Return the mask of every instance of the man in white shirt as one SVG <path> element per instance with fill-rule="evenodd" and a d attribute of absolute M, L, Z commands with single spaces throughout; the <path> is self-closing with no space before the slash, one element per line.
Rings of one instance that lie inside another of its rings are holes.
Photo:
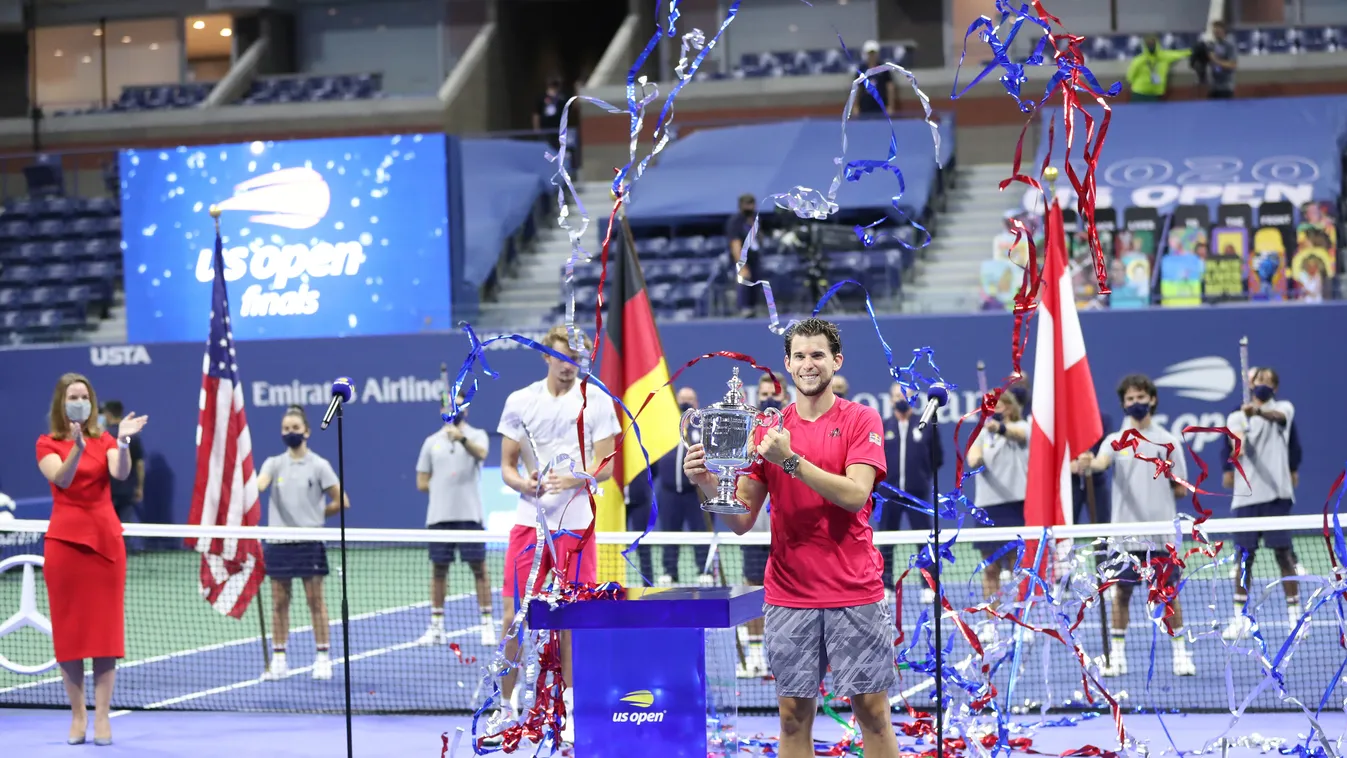
<path fill-rule="evenodd" d="M 508 632 L 522 599 L 548 582 L 553 570 L 552 555 L 544 551 L 534 587 L 527 587 L 529 571 L 535 558 L 536 530 L 540 506 L 556 551 L 557 567 L 567 582 L 595 583 L 597 579 L 597 548 L 592 544 L 580 551 L 580 536 L 589 526 L 593 517 L 584 480 L 570 473 L 583 471 L 601 483 L 612 478 L 612 465 L 599 466 L 599 462 L 614 452 L 619 426 L 612 400 L 595 388 L 588 388 L 584 419 L 585 449 L 581 451 L 577 431 L 582 401 L 577 365 L 546 355 L 547 377 L 511 394 L 506 401 L 498 428 L 501 435 L 501 472 L 505 484 L 520 494 L 515 527 L 511 530 L 504 575 L 504 608 L 503 629 Z M 551 329 L 540 343 L 577 361 L 581 355 L 569 346 L 566 328 L 562 325 Z M 573 682 L 569 632 L 561 632 L 561 665 L 564 681 Z M 502 680 L 503 695 L 508 699 L 513 693 L 518 670 L 511 670 Z M 571 461 L 553 467 L 540 482 L 539 471 L 564 453 Z M 506 641 L 505 654 L 510 661 L 517 655 L 517 640 Z M 571 722 L 568 718 L 562 738 L 568 740 Z M 564 695 L 569 710 L 569 687 Z M 585 336 L 585 351 L 592 345 Z M 521 461 L 527 471 L 520 472 Z"/>
<path fill-rule="evenodd" d="M 1252 390 L 1253 400 L 1228 416 L 1227 427 L 1241 442 L 1239 461 L 1248 479 L 1248 483 L 1236 475 L 1231 505 L 1233 517 L 1281 517 L 1289 515 L 1293 504 L 1293 491 L 1289 455 L 1289 430 L 1295 418 L 1295 407 L 1288 401 L 1275 398 L 1280 379 L 1274 369 L 1262 366 L 1254 377 Z M 1264 532 L 1242 532 L 1235 535 L 1234 541 L 1239 559 L 1234 597 L 1235 616 L 1223 632 L 1223 639 L 1235 640 L 1249 633 L 1253 624 L 1244 612 L 1255 554 L 1260 540 L 1273 550 L 1282 577 L 1297 576 L 1298 562 L 1293 550 L 1290 531 L 1279 530 Z M 1293 629 L 1300 620 L 1301 611 L 1297 581 L 1283 581 L 1282 585 Z"/>
<path fill-rule="evenodd" d="M 1183 442 L 1159 424 L 1153 423 L 1153 414 L 1158 406 L 1157 388 L 1146 375 L 1134 374 L 1123 378 L 1117 391 L 1126 419 L 1122 430 L 1108 435 L 1100 446 L 1098 454 L 1084 453 L 1071 466 L 1072 474 L 1097 473 L 1113 467 L 1111 500 L 1113 523 L 1172 522 L 1177 518 L 1176 497 L 1186 494 L 1187 490 L 1167 476 L 1157 476 L 1156 463 L 1138 457 L 1170 461 L 1173 478 L 1187 479 Z M 1123 547 L 1132 556 L 1119 572 L 1111 618 L 1109 665 L 1103 671 L 1104 676 L 1119 676 L 1128 673 L 1124 641 L 1130 618 L 1130 602 L 1134 589 L 1143 581 L 1140 568 L 1166 561 L 1170 556 L 1164 546 L 1176 537 L 1173 531 L 1166 534 L 1140 536 L 1123 542 Z M 1170 605 L 1172 614 L 1165 622 L 1173 634 L 1171 669 L 1175 676 L 1194 676 L 1196 671 L 1183 631 L 1183 618 L 1179 600 L 1176 596 Z M 1113 446 L 1130 427 L 1146 438 L 1115 452 Z M 1166 577 L 1172 587 L 1180 577 L 1176 569 Z"/>
<path fill-rule="evenodd" d="M 419 491 L 429 493 L 426 528 L 441 530 L 485 530 L 480 492 L 481 465 L 488 453 L 489 439 L 486 431 L 467 424 L 468 410 L 464 407 L 453 421 L 424 440 L 416 466 L 416 484 Z M 481 639 L 484 646 L 496 645 L 490 590 L 485 568 L 485 542 L 466 542 L 462 543 L 431 543 L 429 550 L 432 565 L 430 625 L 421 639 L 422 644 L 445 644 L 448 640 L 444 627 L 444 610 L 448 569 L 456 556 L 467 564 L 473 575 L 481 619 Z M 465 401 L 461 395 L 457 400 L 460 408 Z"/>

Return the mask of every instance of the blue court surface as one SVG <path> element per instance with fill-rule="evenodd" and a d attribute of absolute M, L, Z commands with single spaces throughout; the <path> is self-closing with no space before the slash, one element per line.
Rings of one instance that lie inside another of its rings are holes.
<path fill-rule="evenodd" d="M 113 719 L 114 745 L 97 749 L 91 741 L 77 748 L 64 744 L 70 720 L 68 712 L 54 709 L 0 709 L 0 730 L 4 743 L 3 754 L 28 758 L 67 758 L 90 750 L 98 756 L 225 758 L 320 758 L 345 756 L 345 721 L 341 716 L 151 711 L 123 712 Z M 354 718 L 354 754 L 360 758 L 439 758 L 443 732 L 453 736 L 456 727 L 470 728 L 469 718 L 448 716 L 358 716 Z M 1230 727 L 1230 714 L 1165 715 L 1163 727 L 1155 715 L 1132 714 L 1125 717 L 1125 726 L 1137 740 L 1148 743 L 1153 757 L 1198 751 Z M 1117 748 L 1111 720 L 1097 717 L 1071 726 L 1038 728 L 1032 735 L 1032 749 L 1052 756 L 1090 744 L 1106 750 Z M 1247 713 L 1226 735 L 1234 740 L 1241 737 L 1280 738 L 1286 740 L 1283 751 L 1303 743 L 1311 728 L 1303 715 Z M 779 728 L 775 717 L 740 717 L 740 733 L 745 738 L 774 736 Z M 1325 713 L 1318 721 L 1328 735 L 1334 753 L 1341 755 L 1341 738 L 1347 727 L 1347 715 Z M 815 739 L 833 741 L 842 738 L 842 728 L 820 714 L 815 723 Z M 1263 754 L 1262 748 L 1237 742 L 1228 755 L 1239 757 Z M 904 752 L 914 754 L 930 748 L 900 734 L 899 743 Z M 455 758 L 473 756 L 465 738 Z M 533 750 L 520 750 L 515 755 L 533 755 Z M 762 755 L 746 749 L 740 755 Z M 1034 724 L 1037 719 L 1029 718 L 1019 723 Z"/>

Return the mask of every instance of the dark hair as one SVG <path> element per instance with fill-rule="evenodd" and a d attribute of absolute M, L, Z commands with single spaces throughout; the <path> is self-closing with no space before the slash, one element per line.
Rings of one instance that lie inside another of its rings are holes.
<path fill-rule="evenodd" d="M 838 355 L 842 352 L 840 332 L 836 324 L 822 319 L 812 317 L 798 322 L 787 328 L 784 337 L 784 346 L 785 354 L 788 358 L 791 353 L 791 346 L 793 337 L 826 336 L 831 354 Z"/>
<path fill-rule="evenodd" d="M 301 405 L 289 405 L 282 417 L 293 416 L 299 418 L 304 424 L 305 431 L 309 431 L 310 427 L 305 410 Z"/>
<path fill-rule="evenodd" d="M 1149 377 L 1143 374 L 1131 374 L 1126 376 L 1120 381 L 1117 391 L 1120 404 L 1122 404 L 1124 397 L 1129 390 L 1139 390 L 1146 393 L 1153 399 L 1152 406 L 1152 412 L 1158 408 L 1158 393 L 1156 385 Z"/>
<path fill-rule="evenodd" d="M 122 402 L 118 400 L 108 400 L 102 404 L 101 412 L 112 415 L 119 419 L 124 418 L 124 406 Z"/>
<path fill-rule="evenodd" d="M 1273 368 L 1265 366 L 1263 367 L 1259 367 L 1254 375 L 1255 381 L 1259 375 L 1266 374 L 1271 380 L 1273 388 L 1279 388 L 1279 375 Z"/>

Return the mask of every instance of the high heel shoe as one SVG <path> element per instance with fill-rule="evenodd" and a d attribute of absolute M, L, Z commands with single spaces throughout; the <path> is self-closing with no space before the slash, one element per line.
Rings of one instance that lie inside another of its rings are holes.
<path fill-rule="evenodd" d="M 86 739 L 87 738 L 83 735 L 77 737 L 73 736 L 68 738 L 68 745 L 81 745 L 85 743 Z"/>
<path fill-rule="evenodd" d="M 112 739 L 109 735 L 109 737 L 94 737 L 94 744 L 97 746 L 110 746 L 114 743 Z"/>

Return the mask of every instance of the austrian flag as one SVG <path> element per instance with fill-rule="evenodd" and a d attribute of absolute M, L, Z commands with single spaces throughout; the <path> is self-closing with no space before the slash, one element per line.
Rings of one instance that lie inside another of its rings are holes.
<path fill-rule="evenodd" d="M 1034 366 L 1028 478 L 1025 505 L 1025 519 L 1028 526 L 1049 527 L 1071 523 L 1073 514 L 1069 465 L 1072 460 L 1091 448 L 1104 434 L 1075 301 L 1067 257 L 1062 212 L 1059 204 L 1054 202 L 1046 217 L 1046 242 L 1040 301 L 1037 308 L 1037 334 Z"/>

